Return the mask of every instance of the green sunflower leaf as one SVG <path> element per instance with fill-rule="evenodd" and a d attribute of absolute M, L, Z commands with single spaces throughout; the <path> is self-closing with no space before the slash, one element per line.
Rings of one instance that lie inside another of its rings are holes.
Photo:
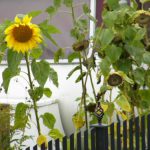
<path fill-rule="evenodd" d="M 59 62 L 59 59 L 64 57 L 65 56 L 64 49 L 60 48 L 54 53 L 54 61 L 55 63 Z"/>
<path fill-rule="evenodd" d="M 50 66 L 49 73 L 49 78 L 53 83 L 57 88 L 59 85 L 58 80 L 58 76 L 56 71 L 51 67 Z"/>
<path fill-rule="evenodd" d="M 58 130 L 60 129 L 55 129 L 57 128 L 53 129 L 49 132 L 49 136 L 56 140 L 56 139 L 60 139 L 61 142 L 64 135 Z"/>
<path fill-rule="evenodd" d="M 79 58 L 80 54 L 78 52 L 74 52 L 68 55 L 68 62 L 70 63 L 75 59 Z"/>
<path fill-rule="evenodd" d="M 50 72 L 50 68 L 49 63 L 44 60 L 39 61 L 41 62 L 36 62 L 34 59 L 31 64 L 31 69 L 34 77 L 40 85 L 41 87 L 45 87 L 44 86 L 49 76 Z"/>
<path fill-rule="evenodd" d="M 51 113 L 43 113 L 45 114 L 40 116 L 43 120 L 44 125 L 50 129 L 53 129 L 55 124 L 56 120 L 53 114 Z"/>
<path fill-rule="evenodd" d="M 31 57 L 35 59 L 37 59 L 41 57 L 43 53 L 43 50 L 40 48 L 36 48 L 32 49 L 32 50 L 30 54 Z"/>
<path fill-rule="evenodd" d="M 19 52 L 14 51 L 11 49 L 9 49 L 7 53 L 7 57 L 8 67 L 9 68 L 13 70 L 15 70 L 17 67 L 18 69 L 18 67 L 20 64 L 23 57 L 23 54 L 21 53 L 17 53 Z"/>
<path fill-rule="evenodd" d="M 124 111 L 129 112 L 131 112 L 131 107 L 130 103 L 129 103 L 127 98 L 123 95 L 120 95 L 115 101 L 118 106 Z"/>
<path fill-rule="evenodd" d="M 36 10 L 38 11 L 32 11 L 28 13 L 28 15 L 34 18 L 40 15 L 42 12 L 41 10 Z"/>
<path fill-rule="evenodd" d="M 2 76 L 3 80 L 2 85 L 4 87 L 5 91 L 5 93 L 7 93 L 9 85 L 11 78 L 13 78 L 15 76 L 19 75 L 20 71 L 20 68 L 16 68 L 15 70 L 9 69 L 11 68 L 7 68 L 3 71 Z"/>
<path fill-rule="evenodd" d="M 28 109 L 28 105 L 27 105 L 23 103 L 19 103 L 19 105 L 18 103 L 15 111 L 14 129 L 24 129 L 25 128 L 28 121 L 28 117 L 26 113 L 27 109 Z"/>
<path fill-rule="evenodd" d="M 45 96 L 50 97 L 51 97 L 52 93 L 52 91 L 48 88 L 44 88 L 43 92 Z"/>
<path fill-rule="evenodd" d="M 80 66 L 77 66 L 74 68 L 68 73 L 67 78 L 68 80 L 72 75 L 73 73 L 80 69 Z"/>

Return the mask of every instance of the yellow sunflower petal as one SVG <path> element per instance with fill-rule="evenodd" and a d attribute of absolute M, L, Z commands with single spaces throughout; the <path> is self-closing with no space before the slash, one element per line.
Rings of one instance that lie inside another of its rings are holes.
<path fill-rule="evenodd" d="M 29 17 L 28 15 L 25 15 L 22 21 L 24 24 L 27 24 L 31 22 L 32 18 L 33 17 Z"/>
<path fill-rule="evenodd" d="M 23 53 L 27 52 L 32 49 L 38 47 L 38 44 L 42 42 L 42 38 L 40 30 L 40 28 L 35 24 L 30 23 L 30 22 L 32 18 L 27 15 L 25 15 L 22 19 L 22 20 L 16 16 L 14 22 L 14 24 L 12 24 L 8 27 L 6 28 L 4 32 L 6 36 L 5 39 L 6 43 L 7 41 L 7 46 L 15 51 Z"/>
<path fill-rule="evenodd" d="M 21 23 L 21 20 L 17 15 L 14 20 L 16 24 L 17 22 L 18 24 Z"/>

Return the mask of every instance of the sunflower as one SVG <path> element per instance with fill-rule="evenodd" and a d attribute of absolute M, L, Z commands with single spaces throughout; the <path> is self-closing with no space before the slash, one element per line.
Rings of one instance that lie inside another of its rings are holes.
<path fill-rule="evenodd" d="M 25 17 L 20 18 L 17 16 L 15 17 L 14 22 L 14 23 L 10 25 L 10 26 L 6 28 L 4 32 L 6 36 L 5 39 L 5 40 L 7 43 L 8 48 L 13 49 L 15 51 L 24 53 L 29 51 L 38 46 L 38 44 L 42 42 L 42 38 L 40 33 L 40 29 L 36 24 L 32 24 L 31 21 L 32 17 L 30 17 L 27 15 L 23 16 Z"/>
<path fill-rule="evenodd" d="M 135 22 L 139 23 L 141 26 L 142 26 L 149 23 L 150 21 L 150 12 L 145 10 L 138 10 L 138 12 L 137 10 L 134 18 Z"/>
<path fill-rule="evenodd" d="M 78 52 L 81 51 L 86 50 L 84 49 L 88 48 L 89 44 L 89 41 L 87 40 L 82 40 L 84 41 L 77 42 L 72 45 L 73 50 Z"/>
<path fill-rule="evenodd" d="M 123 79 L 121 75 L 119 73 L 115 72 L 111 74 L 110 74 L 107 80 L 108 84 L 108 85 L 113 86 L 118 86 L 122 84 L 123 83 Z"/>

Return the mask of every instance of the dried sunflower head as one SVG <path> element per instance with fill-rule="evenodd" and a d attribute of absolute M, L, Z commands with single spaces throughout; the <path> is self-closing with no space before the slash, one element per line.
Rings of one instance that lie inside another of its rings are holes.
<path fill-rule="evenodd" d="M 89 103 L 86 107 L 87 111 L 92 112 L 94 112 L 96 107 L 96 103 Z"/>
<path fill-rule="evenodd" d="M 87 40 L 82 40 L 84 41 L 77 42 L 72 45 L 73 50 L 78 52 L 81 51 L 82 51 L 88 48 L 89 44 L 89 41 Z"/>
<path fill-rule="evenodd" d="M 145 25 L 147 25 L 150 21 L 150 12 L 145 10 L 140 10 L 136 11 L 136 16 L 135 14 L 134 20 L 135 22 L 142 26 Z"/>
<path fill-rule="evenodd" d="M 117 72 L 113 72 L 115 73 L 110 74 L 107 80 L 107 81 L 110 86 L 118 86 L 122 84 L 123 82 L 123 77 L 119 74 Z"/>

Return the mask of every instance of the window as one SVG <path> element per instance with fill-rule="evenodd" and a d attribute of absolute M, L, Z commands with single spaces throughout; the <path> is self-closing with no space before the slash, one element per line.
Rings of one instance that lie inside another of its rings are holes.
<path fill-rule="evenodd" d="M 36 10 L 40 10 L 44 11 L 48 6 L 52 5 L 53 0 L 52 1 L 48 0 L 1 0 L 0 3 L 0 22 L 1 24 L 4 20 L 9 19 L 13 20 L 15 15 L 18 14 L 25 14 L 31 11 Z M 72 21 L 71 14 L 66 12 L 70 12 L 70 10 L 64 6 L 62 6 L 54 17 L 52 17 L 51 24 L 56 25 L 57 28 L 61 30 L 62 34 L 58 34 L 53 36 L 53 37 L 60 47 L 67 47 L 72 45 L 73 41 L 73 40 L 70 35 L 70 30 L 72 26 Z M 47 59 L 53 58 L 53 54 L 57 49 L 57 47 L 52 44 L 52 43 L 48 41 L 48 46 L 45 48 L 43 57 Z M 77 6 L 75 7 L 76 15 L 77 16 L 79 16 L 82 12 L 82 5 L 79 5 L 85 2 L 89 5 L 90 5 L 90 0 L 76 0 L 74 1 Z M 46 19 L 46 18 L 50 16 L 46 13 L 44 13 L 35 18 L 33 20 L 34 23 L 39 23 Z M 70 48 L 67 48 L 66 50 L 68 54 L 71 49 L 72 48 Z"/>

